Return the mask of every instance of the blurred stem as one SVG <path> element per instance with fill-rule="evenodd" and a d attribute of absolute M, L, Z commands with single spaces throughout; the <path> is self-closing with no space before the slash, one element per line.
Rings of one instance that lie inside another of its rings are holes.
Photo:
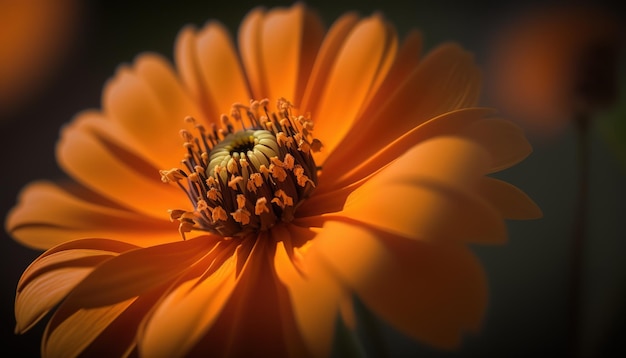
<path fill-rule="evenodd" d="M 581 113 L 575 119 L 577 133 L 578 159 L 578 188 L 577 205 L 574 220 L 572 236 L 570 266 L 569 304 L 568 311 L 569 322 L 568 353 L 569 357 L 580 357 L 581 337 L 582 290 L 582 280 L 584 261 L 585 238 L 587 229 L 588 203 L 589 173 L 589 158 L 590 152 L 589 137 L 589 130 L 590 116 L 586 113 Z"/>
<path fill-rule="evenodd" d="M 365 358 L 366 356 L 364 348 L 358 338 L 352 330 L 346 326 L 345 322 L 339 317 L 336 327 L 335 334 L 335 340 L 333 350 L 333 357 L 342 358 Z"/>
<path fill-rule="evenodd" d="M 355 299 L 355 309 L 361 321 L 364 335 L 370 349 L 372 357 L 381 358 L 386 358 L 389 356 L 383 335 L 382 328 L 376 316 L 372 313 L 370 309 L 364 305 L 361 301 Z"/>

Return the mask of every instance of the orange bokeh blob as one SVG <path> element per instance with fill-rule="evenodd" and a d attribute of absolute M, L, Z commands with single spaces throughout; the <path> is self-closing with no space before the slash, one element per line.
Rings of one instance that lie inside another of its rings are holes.
<path fill-rule="evenodd" d="M 80 2 L 75 0 L 0 0 L 0 115 L 9 115 L 18 109 L 39 90 L 44 86 L 67 53 L 69 46 L 76 37 L 75 27 L 79 14 Z"/>
<path fill-rule="evenodd" d="M 535 134 L 549 136 L 558 133 L 577 115 L 588 114 L 612 102 L 617 94 L 615 81 L 620 39 L 618 23 L 607 14 L 597 9 L 578 7 L 551 7 L 525 13 L 509 24 L 498 36 L 492 47 L 490 69 L 490 92 L 498 107 L 522 122 L 527 129 Z"/>

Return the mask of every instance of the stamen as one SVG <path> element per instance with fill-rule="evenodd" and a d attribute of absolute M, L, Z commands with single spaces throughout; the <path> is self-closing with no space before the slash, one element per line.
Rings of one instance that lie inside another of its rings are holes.
<path fill-rule="evenodd" d="M 170 210 L 170 219 L 180 221 L 179 231 L 184 239 L 186 233 L 194 230 L 209 231 L 226 237 L 241 236 L 271 228 L 277 221 L 291 221 L 299 203 L 309 197 L 317 184 L 317 169 L 311 152 L 321 150 L 321 142 L 312 136 L 313 122 L 307 117 L 293 115 L 294 108 L 291 103 L 283 99 L 278 100 L 276 113 L 268 110 L 269 100 L 251 101 L 249 106 L 238 103 L 233 104 L 229 114 L 220 116 L 220 126 L 212 124 L 208 131 L 191 116 L 184 119 L 196 129 L 197 135 L 185 129 L 180 131 L 185 152 L 182 162 L 183 169 L 176 168 L 160 171 L 162 182 L 175 183 L 185 191 L 193 206 L 193 211 Z"/>

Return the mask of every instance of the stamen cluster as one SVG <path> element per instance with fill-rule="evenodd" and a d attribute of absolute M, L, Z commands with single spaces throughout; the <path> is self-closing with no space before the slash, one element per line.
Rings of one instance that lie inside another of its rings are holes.
<path fill-rule="evenodd" d="M 240 236 L 269 229 L 279 221 L 290 222 L 299 204 L 311 194 L 317 183 L 317 169 L 311 153 L 320 150 L 321 142 L 312 136 L 313 122 L 305 116 L 293 116 L 291 103 L 284 99 L 278 100 L 276 113 L 268 110 L 269 100 L 251 101 L 250 105 L 236 104 L 232 106 L 230 116 L 221 115 L 221 129 L 214 123 L 209 131 L 190 116 L 184 119 L 195 126 L 198 136 L 186 130 L 180 131 L 187 153 L 182 161 L 183 167 L 160 171 L 162 182 L 175 183 L 185 191 L 194 207 L 194 211 L 170 210 L 171 219 L 180 221 L 179 230 L 184 239 L 185 233 L 194 230 L 208 231 L 225 237 Z"/>

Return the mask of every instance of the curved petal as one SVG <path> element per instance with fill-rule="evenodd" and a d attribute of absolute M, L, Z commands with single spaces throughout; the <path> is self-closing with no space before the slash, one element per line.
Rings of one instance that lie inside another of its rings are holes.
<path fill-rule="evenodd" d="M 246 103 L 251 97 L 243 70 L 229 34 L 225 27 L 219 23 L 212 21 L 196 32 L 194 28 L 190 26 L 184 28 L 180 33 L 176 42 L 175 56 L 177 67 L 186 87 L 188 88 L 196 102 L 202 107 L 205 122 L 219 123 L 220 115 L 224 113 L 228 114 L 233 103 L 242 102 Z"/>
<path fill-rule="evenodd" d="M 105 237 L 141 246 L 148 246 L 181 239 L 177 233 L 177 225 L 166 220 L 158 220 L 117 207 L 108 206 L 106 201 L 91 197 L 82 197 L 67 188 L 48 182 L 35 182 L 24 188 L 20 195 L 18 203 L 8 215 L 6 221 L 6 229 L 18 241 L 28 246 L 40 249 L 47 249 L 55 245 L 71 240 L 90 237 Z"/>
<path fill-rule="evenodd" d="M 103 92 L 102 105 L 105 115 L 123 129 L 137 146 L 141 147 L 144 158 L 157 168 L 170 168 L 178 165 L 184 153 L 179 132 L 184 124 L 184 119 L 188 116 L 203 118 L 201 111 L 196 105 L 184 88 L 167 61 L 159 56 L 151 54 L 145 54 L 137 57 L 132 66 L 123 66 L 119 68 L 115 76 L 107 84 Z"/>
<path fill-rule="evenodd" d="M 246 18 L 240 28 L 239 36 L 240 50 L 251 85 L 252 91 L 257 99 L 269 98 L 272 104 L 279 98 L 283 97 L 293 102 L 298 106 L 319 47 L 324 35 L 324 29 L 318 16 L 309 9 L 302 3 L 297 3 L 290 8 L 279 8 L 266 12 L 260 8 L 253 10 Z"/>
<path fill-rule="evenodd" d="M 84 309 L 77 310 L 67 317 L 57 318 L 62 310 L 58 310 L 52 318 L 49 323 L 44 334 L 42 345 L 42 355 L 45 357 L 74 357 L 78 356 L 116 319 L 132 304 L 135 299 L 134 298 L 112 305 L 108 306 Z"/>
<path fill-rule="evenodd" d="M 340 50 L 331 69 L 318 105 L 315 109 L 310 109 L 315 123 L 315 136 L 321 140 L 324 146 L 321 152 L 316 155 L 316 164 L 323 165 L 325 159 L 334 149 L 341 140 L 347 134 L 363 108 L 365 99 L 380 85 L 380 80 L 389 69 L 391 62 L 389 58 L 396 50 L 395 33 L 390 33 L 390 29 L 380 15 L 375 15 L 359 22 L 351 31 Z"/>
<path fill-rule="evenodd" d="M 185 355 L 197 342 L 217 317 L 230 296 L 237 281 L 236 272 L 236 256 L 231 256 L 213 273 L 207 277 L 187 281 L 179 285 L 162 300 L 149 318 L 138 339 L 140 354 L 147 356 L 165 356 L 169 357 Z"/>
<path fill-rule="evenodd" d="M 474 255 L 463 245 L 408 240 L 385 233 L 371 231 L 359 226 L 338 222 L 329 222 L 316 240 L 314 250 L 318 259 L 323 260 L 348 286 L 352 288 L 373 312 L 401 331 L 418 340 L 442 348 L 453 348 L 458 345 L 464 333 L 478 331 L 486 309 L 487 297 L 487 287 L 484 273 Z"/>
<path fill-rule="evenodd" d="M 15 314 L 17 323 L 16 332 L 22 333 L 28 330 L 34 325 L 54 307 L 88 274 L 99 264 L 125 251 L 135 248 L 135 246 L 104 239 L 88 239 L 74 241 L 60 245 L 47 251 L 34 261 L 23 273 L 18 284 L 15 305 Z"/>
<path fill-rule="evenodd" d="M 390 94 L 396 91 L 414 71 L 418 67 L 420 62 L 423 43 L 422 35 L 418 30 L 412 29 L 403 40 L 397 54 L 393 59 L 393 63 L 389 71 L 384 77 L 384 81 L 368 102 L 368 106 L 364 113 L 374 113 L 391 98 Z"/>
<path fill-rule="evenodd" d="M 324 167 L 319 185 L 315 192 L 322 193 L 350 185 L 369 176 L 389 164 L 402 155 L 410 148 L 428 139 L 440 136 L 459 135 L 472 124 L 493 113 L 495 110 L 484 108 L 465 108 L 445 113 L 416 126 L 392 141 L 378 151 L 367 156 L 363 155 L 360 149 L 352 151 L 349 154 L 361 160 L 349 159 L 359 163 L 349 168 L 333 160 Z"/>
<path fill-rule="evenodd" d="M 484 118 L 468 127 L 464 134 L 479 143 L 488 150 L 492 159 L 492 164 L 489 172 L 496 172 L 510 167 L 518 163 L 527 157 L 532 152 L 532 148 L 521 128 L 509 121 L 492 118 Z"/>
<path fill-rule="evenodd" d="M 145 318 L 154 307 L 166 290 L 167 285 L 165 285 L 143 294 L 138 297 L 112 320 L 107 321 L 106 327 L 97 333 L 95 337 L 81 353 L 81 356 L 88 357 L 129 357 L 136 353 L 138 330 Z"/>
<path fill-rule="evenodd" d="M 307 112 L 317 107 L 331 70 L 338 53 L 339 53 L 346 39 L 359 21 L 359 17 L 354 13 L 346 13 L 334 22 L 326 34 L 320 47 L 316 58 L 301 101 L 298 105 L 303 112 Z"/>
<path fill-rule="evenodd" d="M 93 270 L 93 266 L 89 268 L 74 268 L 58 269 L 53 272 L 46 273 L 41 275 L 17 294 L 15 303 L 16 333 L 23 333 L 29 330 L 38 322 L 68 294 L 72 288 L 76 286 L 87 274 Z"/>
<path fill-rule="evenodd" d="M 389 98 L 376 106 L 368 108 L 367 115 L 358 121 L 339 145 L 341 149 L 332 154 L 324 165 L 325 169 L 333 170 L 340 166 L 343 170 L 350 169 L 366 160 L 389 143 L 400 137 L 413 128 L 433 118 L 457 109 L 475 106 L 480 92 L 480 73 L 471 55 L 454 43 L 441 46 L 427 55 L 404 81 L 391 91 L 383 94 Z"/>
<path fill-rule="evenodd" d="M 118 201 L 119 204 L 138 212 L 158 218 L 168 218 L 168 209 L 183 208 L 190 206 L 186 196 L 175 185 L 165 184 L 161 181 L 158 169 L 168 169 L 180 165 L 180 160 L 166 167 L 159 168 L 151 166 L 134 153 L 128 151 L 100 129 L 106 124 L 101 123 L 102 118 L 86 113 L 63 129 L 62 135 L 57 147 L 57 159 L 62 168 L 80 183 L 103 196 Z M 178 158 L 182 158 L 183 148 L 179 145 Z"/>
<path fill-rule="evenodd" d="M 501 214 L 477 195 L 478 181 L 489 168 L 489 156 L 480 145 L 464 139 L 448 137 L 439 137 L 419 144 L 357 189 L 349 195 L 341 212 L 328 215 L 332 217 L 346 217 L 394 234 L 421 240 L 450 240 L 494 243 L 506 240 L 506 228 Z"/>
<path fill-rule="evenodd" d="M 254 246 L 241 251 L 246 260 L 238 275 L 234 276 L 232 267 L 222 274 L 212 274 L 206 279 L 229 280 L 217 293 L 214 288 L 216 283 L 201 289 L 202 282 L 187 291 L 183 291 L 171 300 L 169 308 L 161 310 L 159 321 L 151 321 L 147 330 L 152 329 L 153 339 L 141 344 L 148 351 L 141 351 L 149 356 L 150 352 L 161 354 L 199 356 L 231 357 L 266 356 L 270 357 L 287 356 L 291 353 L 302 352 L 302 344 L 299 340 L 291 313 L 290 305 L 285 290 L 276 279 L 275 271 L 272 267 L 273 245 L 272 239 L 265 234 L 253 239 Z M 182 329 L 181 334 L 173 334 L 169 328 L 173 325 Z M 201 314 L 196 311 L 187 311 L 186 306 L 200 310 Z M 170 322 L 169 327 L 162 324 Z"/>
<path fill-rule="evenodd" d="M 478 186 L 479 193 L 483 197 L 507 219 L 523 220 L 530 219 L 536 219 L 542 217 L 542 211 L 532 199 L 518 188 L 510 184 L 500 180 L 488 177 L 483 177 Z"/>
<path fill-rule="evenodd" d="M 83 280 L 71 293 L 67 298 L 66 304 L 70 305 L 77 301 L 79 306 L 85 308 L 111 305 L 136 296 L 168 282 L 178 277 L 203 257 L 209 253 L 218 242 L 218 238 L 210 236 L 203 236 L 194 239 L 133 250 L 122 254 L 111 260 L 105 262 L 100 265 Z"/>
<path fill-rule="evenodd" d="M 289 230 L 293 233 L 285 233 L 287 239 L 278 243 L 276 254 L 274 260 L 276 273 L 281 281 L 287 288 L 289 295 L 298 329 L 303 338 L 311 356 L 318 357 L 326 357 L 330 354 L 335 325 L 339 315 L 342 298 L 347 295 L 337 281 L 328 271 L 326 267 L 319 265 L 318 261 L 308 260 L 306 253 L 311 241 L 304 247 L 297 248 L 289 247 L 292 241 L 291 235 L 305 236 L 310 233 L 300 233 L 309 229 L 299 228 L 292 225 Z"/>
<path fill-rule="evenodd" d="M 261 35 L 261 31 L 265 10 L 263 7 L 256 7 L 247 14 L 240 25 L 238 33 L 238 40 L 239 50 L 245 71 L 253 98 L 260 99 L 264 98 L 267 91 L 267 77 L 263 70 L 262 63 Z"/>
<path fill-rule="evenodd" d="M 408 131 L 378 151 L 367 156 L 363 155 L 361 150 L 346 151 L 350 160 L 357 163 L 353 166 L 332 160 L 324 167 L 316 193 L 326 193 L 355 183 L 380 169 L 408 150 L 412 146 L 429 138 L 448 135 L 467 138 L 483 146 L 489 153 L 491 157 L 491 165 L 488 172 L 495 172 L 510 167 L 527 157 L 531 153 L 532 148 L 520 128 L 508 121 L 490 117 L 494 110 L 483 108 L 465 108 L 446 113 L 430 120 Z"/>

